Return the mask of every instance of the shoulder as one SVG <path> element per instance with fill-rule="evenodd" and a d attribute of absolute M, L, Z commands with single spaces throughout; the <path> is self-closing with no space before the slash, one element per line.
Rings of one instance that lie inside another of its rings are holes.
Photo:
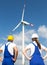
<path fill-rule="evenodd" d="M 34 47 L 33 43 L 30 43 L 30 44 L 26 46 L 26 48 L 30 48 Z"/>
<path fill-rule="evenodd" d="M 3 52 L 4 53 L 5 48 L 5 44 L 3 44 L 0 48 Z"/>
<path fill-rule="evenodd" d="M 45 46 L 41 44 L 41 49 L 46 49 L 46 47 Z"/>
<path fill-rule="evenodd" d="M 14 44 L 13 42 L 13 46 L 16 46 L 15 42 Z"/>
<path fill-rule="evenodd" d="M 29 46 L 34 46 L 34 44 L 32 43 L 30 43 Z"/>
<path fill-rule="evenodd" d="M 11 47 L 15 47 L 17 45 L 14 43 L 10 43 L 9 46 Z"/>

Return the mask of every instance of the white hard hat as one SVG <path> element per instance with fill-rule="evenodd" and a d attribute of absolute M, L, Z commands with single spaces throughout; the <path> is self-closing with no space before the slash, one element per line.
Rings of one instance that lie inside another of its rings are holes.
<path fill-rule="evenodd" d="M 33 33 L 31 38 L 39 38 L 38 34 L 34 33 L 34 35 Z"/>

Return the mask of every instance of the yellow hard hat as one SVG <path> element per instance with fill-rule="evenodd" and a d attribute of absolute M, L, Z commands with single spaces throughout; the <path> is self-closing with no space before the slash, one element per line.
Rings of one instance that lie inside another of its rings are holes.
<path fill-rule="evenodd" d="M 8 40 L 12 41 L 13 39 L 14 41 L 14 37 L 11 35 L 9 35 L 7 39 Z"/>

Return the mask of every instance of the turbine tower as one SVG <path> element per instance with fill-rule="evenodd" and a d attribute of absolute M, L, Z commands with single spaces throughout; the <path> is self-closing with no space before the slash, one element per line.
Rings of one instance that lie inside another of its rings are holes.
<path fill-rule="evenodd" d="M 24 6 L 22 16 L 22 18 L 18 25 L 11 31 L 15 31 L 22 23 L 22 51 L 24 48 L 24 25 L 29 25 L 33 26 L 33 24 L 31 24 L 23 20 L 24 16 L 25 8 L 25 4 Z M 22 53 L 22 65 L 24 65 L 24 55 Z"/>

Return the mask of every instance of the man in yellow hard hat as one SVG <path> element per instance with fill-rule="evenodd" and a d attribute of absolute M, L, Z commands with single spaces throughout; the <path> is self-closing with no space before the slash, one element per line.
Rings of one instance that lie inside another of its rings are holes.
<path fill-rule="evenodd" d="M 18 48 L 17 48 L 15 43 L 13 42 L 14 38 L 12 35 L 9 35 L 7 38 L 7 40 L 8 42 L 0 48 L 0 52 L 4 52 L 4 58 L 2 62 L 2 65 L 14 65 L 15 60 L 16 61 L 18 54 Z M 0 62 L 2 60 L 0 57 Z"/>

